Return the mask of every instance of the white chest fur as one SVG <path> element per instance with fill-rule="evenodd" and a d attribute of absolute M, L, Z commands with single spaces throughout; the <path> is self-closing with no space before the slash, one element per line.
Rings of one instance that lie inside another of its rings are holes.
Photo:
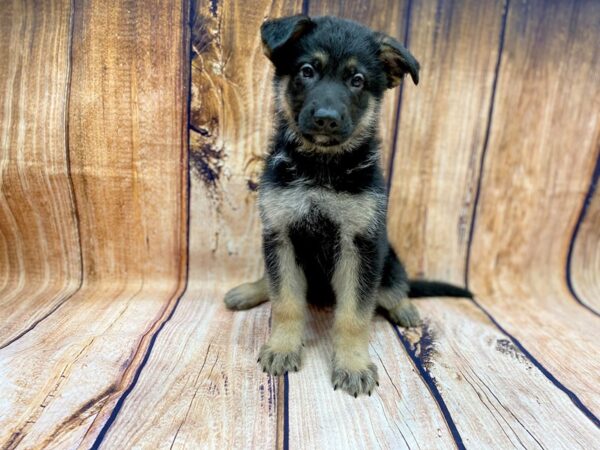
<path fill-rule="evenodd" d="M 343 192 L 336 192 L 328 188 L 309 186 L 300 182 L 286 187 L 268 188 L 259 192 L 259 205 L 263 222 L 265 229 L 275 231 L 283 231 L 292 223 L 308 219 L 317 210 L 339 226 L 341 237 L 352 239 L 355 235 L 367 233 L 378 228 L 385 219 L 385 206 L 386 200 L 384 195 L 371 192 L 365 192 L 354 194 Z"/>

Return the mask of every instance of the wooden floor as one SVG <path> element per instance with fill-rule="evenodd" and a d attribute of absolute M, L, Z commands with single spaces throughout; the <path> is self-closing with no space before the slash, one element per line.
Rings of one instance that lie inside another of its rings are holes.
<path fill-rule="evenodd" d="M 220 448 L 491 448 L 600 449 L 600 188 L 600 57 L 597 46 L 600 3 L 593 1 L 555 2 L 542 0 L 485 2 L 267 0 L 248 2 L 202 0 L 193 6 L 174 0 L 88 2 L 15 0 L 0 9 L 0 29 L 11 41 L 0 52 L 0 142 L 0 448 Z M 432 298 L 416 301 L 425 325 L 411 330 L 397 328 L 377 316 L 369 350 L 380 374 L 380 386 L 371 397 L 352 398 L 330 386 L 332 311 L 312 309 L 302 370 L 276 379 L 262 373 L 255 360 L 269 334 L 270 304 L 237 314 L 225 309 L 221 299 L 228 288 L 261 275 L 260 225 L 256 209 L 256 182 L 269 133 L 270 69 L 261 52 L 257 31 L 264 17 L 302 12 L 348 16 L 400 38 L 423 63 L 421 84 L 389 92 L 383 110 L 383 164 L 390 181 L 390 237 L 412 274 L 467 284 L 477 294 L 474 300 Z"/>

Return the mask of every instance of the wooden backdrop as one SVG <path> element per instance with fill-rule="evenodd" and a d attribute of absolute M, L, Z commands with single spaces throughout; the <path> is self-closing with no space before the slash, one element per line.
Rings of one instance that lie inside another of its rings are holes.
<path fill-rule="evenodd" d="M 6 44 L 0 47 L 0 428 L 0 448 L 257 447 L 591 448 L 600 441 L 600 193 L 596 188 L 600 174 L 600 3 L 593 0 L 419 1 L 199 0 L 195 6 L 183 1 L 11 0 L 0 6 L 0 28 Z M 383 160 L 390 187 L 390 237 L 413 275 L 466 283 L 476 294 L 475 301 L 431 299 L 417 302 L 425 323 L 419 330 L 402 330 L 377 317 L 370 350 L 381 374 L 381 385 L 374 397 L 357 400 L 332 390 L 329 380 L 329 313 L 315 311 L 309 327 L 309 338 L 302 371 L 279 379 L 266 376 L 256 367 L 256 353 L 269 334 L 270 305 L 236 314 L 223 308 L 222 297 L 227 288 L 261 274 L 260 227 L 256 207 L 257 180 L 270 131 L 271 69 L 261 50 L 258 28 L 265 18 L 297 13 L 333 14 L 354 19 L 401 39 L 422 63 L 422 82 L 389 92 L 382 113 Z"/>

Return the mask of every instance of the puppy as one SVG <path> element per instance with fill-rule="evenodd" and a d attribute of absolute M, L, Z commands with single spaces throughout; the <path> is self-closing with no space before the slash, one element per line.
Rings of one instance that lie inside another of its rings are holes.
<path fill-rule="evenodd" d="M 469 291 L 446 284 L 422 281 L 409 281 L 404 268 L 388 241 L 386 227 L 387 193 L 380 165 L 380 142 L 378 136 L 378 122 L 381 100 L 386 89 L 397 87 L 407 73 L 417 85 L 419 78 L 419 64 L 413 55 L 392 37 L 371 30 L 354 22 L 332 17 L 311 18 L 299 15 L 267 21 L 261 26 L 261 34 L 264 51 L 275 67 L 274 84 L 276 104 L 275 130 L 259 188 L 259 206 L 263 227 L 263 248 L 266 273 L 263 279 L 237 287 L 226 294 L 225 303 L 230 309 L 247 309 L 270 299 L 272 303 L 272 335 L 261 350 L 258 361 L 269 374 L 280 375 L 300 368 L 307 302 L 323 305 L 336 304 L 333 331 L 334 347 L 332 381 L 334 389 L 340 388 L 354 396 L 371 393 L 378 382 L 377 368 L 370 359 L 368 349 L 370 324 L 375 307 L 380 307 L 394 323 L 407 327 L 420 324 L 419 314 L 408 297 L 428 295 L 470 296 Z"/>

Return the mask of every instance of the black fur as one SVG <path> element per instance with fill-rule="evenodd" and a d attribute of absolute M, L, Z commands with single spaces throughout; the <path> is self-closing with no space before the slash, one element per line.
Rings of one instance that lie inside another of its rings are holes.
<path fill-rule="evenodd" d="M 408 277 L 405 269 L 396 254 L 392 246 L 388 245 L 381 281 L 381 286 L 385 288 L 392 288 L 404 284 L 405 286 L 408 282 Z"/>
<path fill-rule="evenodd" d="M 410 280 L 409 284 L 410 288 L 408 294 L 412 298 L 431 297 L 435 296 L 458 297 L 473 298 L 473 294 L 467 289 L 455 286 L 448 283 L 424 280 Z"/>
<path fill-rule="evenodd" d="M 307 280 L 307 299 L 310 303 L 321 306 L 333 305 L 335 298 L 330 282 L 338 255 L 339 245 L 339 230 L 335 223 L 319 210 L 315 210 L 304 221 L 293 223 L 289 230 L 289 235 L 294 247 L 297 262 L 304 272 Z"/>

